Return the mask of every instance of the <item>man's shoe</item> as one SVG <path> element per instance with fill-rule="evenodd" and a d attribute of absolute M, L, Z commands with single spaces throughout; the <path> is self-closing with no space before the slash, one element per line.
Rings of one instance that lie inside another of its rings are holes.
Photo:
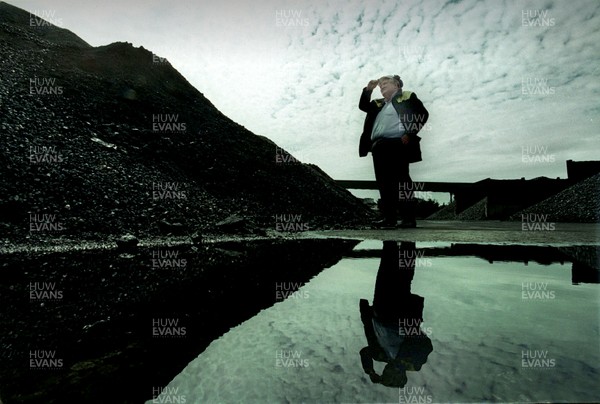
<path fill-rule="evenodd" d="M 383 229 L 394 229 L 398 226 L 397 225 L 396 221 L 387 219 L 384 219 L 373 222 L 373 224 L 376 228 Z"/>
<path fill-rule="evenodd" d="M 403 228 L 416 228 L 417 226 L 416 221 L 414 220 L 402 220 L 398 227 Z"/>

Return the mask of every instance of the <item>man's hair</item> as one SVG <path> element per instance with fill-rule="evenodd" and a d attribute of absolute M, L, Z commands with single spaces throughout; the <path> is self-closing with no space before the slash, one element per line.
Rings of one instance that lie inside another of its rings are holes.
<path fill-rule="evenodd" d="M 387 76 L 383 76 L 379 79 L 380 83 L 382 81 L 393 81 L 397 84 L 399 88 L 403 88 L 403 82 L 400 77 L 399 75 L 385 75 Z"/>

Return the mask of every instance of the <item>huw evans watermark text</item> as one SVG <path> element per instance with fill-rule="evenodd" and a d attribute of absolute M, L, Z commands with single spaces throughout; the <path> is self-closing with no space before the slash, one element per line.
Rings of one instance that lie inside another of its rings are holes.
<path fill-rule="evenodd" d="M 276 214 L 275 217 L 275 230 L 282 232 L 300 232 L 309 230 L 309 224 L 302 220 L 302 214 Z"/>
<path fill-rule="evenodd" d="M 408 62 L 421 63 L 427 61 L 431 61 L 431 57 L 424 46 L 404 45 L 400 49 L 400 54 L 401 58 Z"/>
<path fill-rule="evenodd" d="M 35 76 L 34 78 L 29 78 L 29 91 L 30 95 L 63 95 L 63 87 L 58 85 L 57 86 L 56 78 L 52 78 L 40 77 Z"/>
<path fill-rule="evenodd" d="M 275 367 L 280 368 L 305 368 L 309 367 L 309 363 L 308 359 L 302 357 L 302 351 L 292 350 L 277 350 L 275 353 Z"/>
<path fill-rule="evenodd" d="M 152 61 L 154 65 L 167 65 L 168 63 L 168 62 L 167 58 L 161 57 L 153 53 L 152 54 Z"/>
<path fill-rule="evenodd" d="M 544 78 L 532 77 L 522 78 L 521 83 L 521 95 L 551 95 L 555 94 L 556 90 L 554 86 L 549 85 L 548 79 Z"/>
<path fill-rule="evenodd" d="M 422 114 L 399 114 L 400 121 L 401 121 L 404 128 L 407 132 L 427 131 L 431 131 L 432 129 L 431 125 L 426 121 L 426 115 Z"/>
<path fill-rule="evenodd" d="M 535 9 L 523 9 L 521 12 L 521 23 L 523 27 L 553 27 L 556 23 L 555 18 L 549 15 L 549 10 Z"/>
<path fill-rule="evenodd" d="M 279 164 L 302 164 L 303 160 L 305 163 L 309 158 L 308 154 L 301 151 L 295 151 L 289 152 L 284 149 L 280 147 L 276 146 L 275 151 L 275 162 Z"/>
<path fill-rule="evenodd" d="M 281 9 L 275 11 L 275 25 L 278 27 L 307 27 L 309 24 L 309 19 L 303 16 L 303 10 L 293 9 Z"/>
<path fill-rule="evenodd" d="M 310 297 L 309 292 L 299 290 L 304 285 L 300 282 L 275 282 L 275 293 L 276 301 L 282 301 L 288 298 L 297 299 L 307 299 Z"/>
<path fill-rule="evenodd" d="M 57 214 L 45 214 L 30 214 L 29 227 L 29 232 L 38 232 L 59 231 L 63 231 L 64 227 L 62 223 L 57 220 Z"/>
<path fill-rule="evenodd" d="M 556 297 L 555 291 L 548 288 L 548 282 L 522 282 L 522 300 L 554 300 Z"/>
<path fill-rule="evenodd" d="M 532 145 L 530 146 L 521 146 L 522 157 L 521 159 L 523 163 L 528 164 L 550 163 L 554 163 L 556 160 L 555 154 L 549 153 L 548 146 L 538 145 Z"/>
<path fill-rule="evenodd" d="M 58 358 L 55 350 L 34 350 L 29 352 L 29 365 L 30 369 L 43 370 L 59 370 L 63 368 L 63 358 Z"/>
<path fill-rule="evenodd" d="M 187 194 L 182 185 L 177 182 L 152 182 L 152 200 L 187 200 Z"/>
<path fill-rule="evenodd" d="M 53 25 L 59 27 L 63 27 L 63 22 L 62 18 L 58 18 L 57 15 L 56 10 L 48 9 L 42 10 L 33 10 L 33 12 L 30 12 L 29 19 L 29 27 L 49 27 Z"/>
<path fill-rule="evenodd" d="M 554 369 L 556 366 L 556 359 L 549 356 L 548 350 L 522 350 L 521 355 L 521 367 L 525 369 Z"/>
<path fill-rule="evenodd" d="M 152 114 L 152 131 L 155 133 L 161 133 L 165 134 L 172 133 L 185 133 L 187 130 L 187 125 L 185 122 L 181 122 L 179 114 Z"/>
<path fill-rule="evenodd" d="M 400 318 L 398 321 L 399 335 L 404 336 L 417 337 L 421 337 L 430 336 L 432 333 L 432 327 L 422 327 L 422 320 L 414 318 Z"/>
<path fill-rule="evenodd" d="M 399 259 L 399 269 L 413 269 L 417 267 L 432 267 L 432 262 L 430 258 L 425 258 L 425 251 L 421 251 L 414 249 L 404 249 L 400 248 L 398 257 Z"/>
<path fill-rule="evenodd" d="M 29 157 L 29 162 L 32 164 L 53 164 L 62 163 L 64 160 L 63 156 L 57 150 L 56 146 L 30 146 Z"/>
<path fill-rule="evenodd" d="M 529 214 L 521 214 L 521 225 L 522 231 L 556 231 L 556 224 L 548 220 L 549 215 L 547 214 L 527 213 Z"/>
<path fill-rule="evenodd" d="M 183 404 L 187 402 L 185 395 L 179 393 L 179 387 L 167 387 L 162 388 L 158 387 L 152 387 L 152 396 L 153 398 L 151 402 L 154 404 L 172 404 L 176 403 L 179 404 Z"/>
<path fill-rule="evenodd" d="M 187 264 L 187 259 L 180 257 L 181 251 L 175 250 L 167 250 L 157 249 L 152 251 L 152 259 L 151 257 L 152 268 L 176 268 L 181 269 L 186 268 Z"/>
<path fill-rule="evenodd" d="M 404 387 L 399 389 L 399 403 L 406 404 L 429 404 L 433 403 L 433 399 L 432 395 L 427 393 L 424 387 Z"/>
<path fill-rule="evenodd" d="M 29 282 L 29 297 L 31 301 L 45 300 L 46 301 L 55 301 L 63 299 L 63 290 L 58 290 L 55 282 Z"/>
<path fill-rule="evenodd" d="M 430 191 L 424 191 L 425 185 L 423 182 L 400 182 L 398 190 L 399 190 L 398 196 L 399 200 L 410 200 L 414 198 L 427 199 L 433 199 L 433 193 Z"/>
<path fill-rule="evenodd" d="M 176 318 L 153 318 L 152 321 L 152 336 L 156 338 L 181 338 L 186 336 L 187 332 L 186 326 L 180 326 L 180 320 Z"/>

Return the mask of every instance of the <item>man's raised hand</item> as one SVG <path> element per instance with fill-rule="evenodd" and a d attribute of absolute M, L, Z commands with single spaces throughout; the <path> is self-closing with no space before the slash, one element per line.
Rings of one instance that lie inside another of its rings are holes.
<path fill-rule="evenodd" d="M 371 91 L 377 87 L 379 80 L 377 79 L 373 80 L 370 80 L 368 84 L 367 85 L 367 90 Z"/>

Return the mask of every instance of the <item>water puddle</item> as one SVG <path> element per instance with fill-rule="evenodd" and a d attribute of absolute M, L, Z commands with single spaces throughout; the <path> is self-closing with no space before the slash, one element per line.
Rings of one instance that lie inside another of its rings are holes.
<path fill-rule="evenodd" d="M 278 301 L 215 340 L 165 386 L 155 388 L 147 403 L 186 402 L 345 402 L 360 403 L 511 402 L 595 402 L 600 396 L 599 294 L 597 246 L 546 247 L 542 246 L 423 243 L 367 240 L 357 246 L 340 261 L 322 271 L 304 285 L 281 277 L 272 290 Z"/>
<path fill-rule="evenodd" d="M 197 245 L 148 245 L 121 250 L 104 246 L 80 248 L 55 248 L 38 251 L 14 250 L 0 255 L 0 365 L 0 403 L 64 403 L 68 402 L 103 403 L 140 403 L 153 396 L 213 341 L 234 327 L 287 297 L 283 292 L 276 294 L 276 285 L 286 283 L 300 287 L 326 267 L 334 265 L 359 242 L 354 240 L 315 239 L 205 242 Z"/>

